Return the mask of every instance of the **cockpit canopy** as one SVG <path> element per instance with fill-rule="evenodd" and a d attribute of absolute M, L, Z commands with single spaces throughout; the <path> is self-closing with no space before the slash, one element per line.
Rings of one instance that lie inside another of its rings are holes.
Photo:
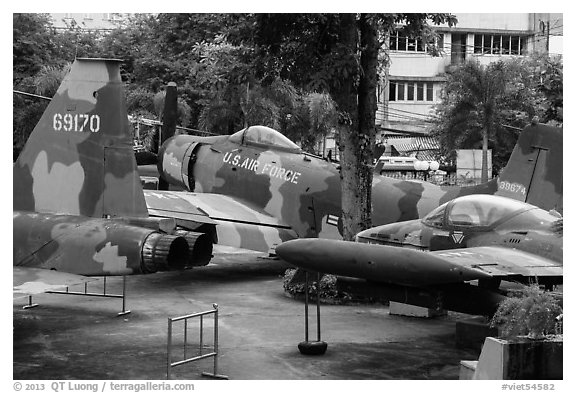
<path fill-rule="evenodd" d="M 229 140 L 239 144 L 253 145 L 298 153 L 301 152 L 301 148 L 285 136 L 279 132 L 271 128 L 264 126 L 251 126 L 242 130 L 241 130 L 230 136 Z"/>
<path fill-rule="evenodd" d="M 470 195 L 457 198 L 438 207 L 423 218 L 422 222 L 426 225 L 439 228 L 456 226 L 465 227 L 482 227 L 487 228 L 511 219 L 511 218 L 516 217 L 513 224 L 531 227 L 547 226 L 559 218 L 535 206 L 531 205 L 512 199 L 498 196 L 477 194 L 479 195 Z"/>

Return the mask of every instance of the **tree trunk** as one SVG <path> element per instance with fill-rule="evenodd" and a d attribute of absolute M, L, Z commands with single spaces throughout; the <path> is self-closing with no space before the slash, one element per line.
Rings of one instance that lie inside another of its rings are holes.
<path fill-rule="evenodd" d="M 248 116 L 249 104 L 249 82 L 247 82 L 246 87 L 246 99 L 245 104 L 242 104 L 242 102 L 240 99 L 240 103 L 241 109 L 244 115 L 244 128 L 250 127 L 249 126 Z"/>
<path fill-rule="evenodd" d="M 358 26 L 360 34 L 360 58 L 359 83 L 357 90 L 354 84 L 355 76 L 350 76 L 341 80 L 343 84 L 336 95 L 335 99 L 344 118 L 339 128 L 341 160 L 343 239 L 352 241 L 358 232 L 371 226 L 371 211 L 372 167 L 375 133 L 376 92 L 377 80 L 378 48 L 377 30 L 375 22 L 369 14 L 361 14 L 357 27 L 355 15 L 349 14 L 344 14 L 341 20 L 341 41 L 348 54 L 353 55 L 358 54 Z"/>
<path fill-rule="evenodd" d="M 488 131 L 487 127 L 484 127 L 482 131 L 482 157 L 481 178 L 481 182 L 485 184 L 488 180 Z"/>
<path fill-rule="evenodd" d="M 348 60 L 350 64 L 348 77 L 341 79 L 339 85 L 333 90 L 333 96 L 338 106 L 339 116 L 339 123 L 338 127 L 341 170 L 340 172 L 342 193 L 342 204 L 343 238 L 347 240 L 353 240 L 359 226 L 358 223 L 361 218 L 362 204 L 362 194 L 360 178 L 358 174 L 357 147 L 359 143 L 358 126 L 358 106 L 357 102 L 358 94 L 355 84 L 356 76 L 359 71 L 355 66 L 358 43 L 356 20 L 355 14 L 341 14 L 340 18 L 341 54 Z"/>
<path fill-rule="evenodd" d="M 355 146 L 356 161 L 358 166 L 357 175 L 359 179 L 361 198 L 358 202 L 360 210 L 356 229 L 356 233 L 372 226 L 371 215 L 371 208 L 375 135 L 375 118 L 377 107 L 377 98 L 376 94 L 378 79 L 378 54 L 379 46 L 377 26 L 372 14 L 360 14 L 360 41 L 361 53 L 360 62 L 362 71 L 360 77 L 358 100 L 359 125 L 358 132 L 360 143 Z"/>

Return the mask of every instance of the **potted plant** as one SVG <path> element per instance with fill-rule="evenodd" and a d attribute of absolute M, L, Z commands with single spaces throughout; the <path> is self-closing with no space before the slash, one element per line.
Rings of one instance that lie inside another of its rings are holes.
<path fill-rule="evenodd" d="M 525 336 L 531 339 L 544 339 L 547 335 L 554 334 L 558 334 L 558 317 L 562 315 L 562 308 L 559 301 L 552 294 L 541 289 L 536 284 L 523 287 L 520 291 L 515 291 L 512 295 L 501 302 L 491 321 L 491 327 L 498 327 L 501 338 L 509 338 Z"/>
<path fill-rule="evenodd" d="M 461 361 L 461 379 L 562 379 L 563 361 L 562 312 L 561 301 L 552 294 L 541 289 L 536 285 L 530 285 L 512 293 L 505 300 L 501 302 L 491 321 L 491 327 L 498 327 L 499 337 L 487 337 L 485 341 L 478 361 Z"/>

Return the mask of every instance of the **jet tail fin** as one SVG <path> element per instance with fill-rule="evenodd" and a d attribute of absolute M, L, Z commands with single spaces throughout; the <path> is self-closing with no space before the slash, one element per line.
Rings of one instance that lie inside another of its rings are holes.
<path fill-rule="evenodd" d="M 554 209 L 562 213 L 563 175 L 563 150 L 562 128 L 539 124 L 533 124 L 526 127 L 522 132 L 507 164 L 498 178 L 498 190 L 495 194 L 518 200 L 535 205 L 547 210 Z"/>
<path fill-rule="evenodd" d="M 14 210 L 80 215 L 92 217 L 119 216 L 147 217 L 148 213 L 137 169 L 120 72 L 120 61 L 105 59 L 76 59 L 64 80 L 30 136 L 13 169 L 13 186 Z"/>

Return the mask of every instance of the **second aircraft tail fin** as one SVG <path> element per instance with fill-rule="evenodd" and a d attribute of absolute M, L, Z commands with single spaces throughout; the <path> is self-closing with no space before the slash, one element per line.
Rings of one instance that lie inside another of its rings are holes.
<path fill-rule="evenodd" d="M 562 128 L 539 124 L 532 124 L 524 129 L 520 135 L 518 141 L 506 166 L 502 171 L 498 179 L 498 190 L 495 194 L 515 199 L 538 206 L 547 210 L 554 209 L 562 213 L 563 175 L 563 141 Z"/>

